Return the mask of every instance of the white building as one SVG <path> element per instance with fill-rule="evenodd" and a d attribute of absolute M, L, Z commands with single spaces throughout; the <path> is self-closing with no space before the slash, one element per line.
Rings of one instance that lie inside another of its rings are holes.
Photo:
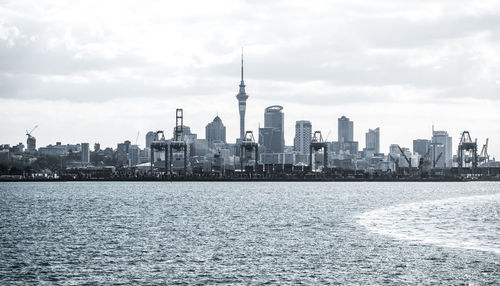
<path fill-rule="evenodd" d="M 296 121 L 295 130 L 294 147 L 294 151 L 298 153 L 299 154 L 309 154 L 309 150 L 311 142 L 312 132 L 312 126 L 310 121 L 302 120 L 300 121 Z"/>

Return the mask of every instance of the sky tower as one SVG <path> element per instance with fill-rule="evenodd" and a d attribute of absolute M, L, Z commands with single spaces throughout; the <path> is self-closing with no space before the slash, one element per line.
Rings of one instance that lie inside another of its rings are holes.
<path fill-rule="evenodd" d="M 248 96 L 245 91 L 244 77 L 243 72 L 243 52 L 242 50 L 241 61 L 241 81 L 239 87 L 239 92 L 236 96 L 238 102 L 240 118 L 240 138 L 242 141 L 245 135 L 245 121 L 246 101 L 248 97 Z"/>

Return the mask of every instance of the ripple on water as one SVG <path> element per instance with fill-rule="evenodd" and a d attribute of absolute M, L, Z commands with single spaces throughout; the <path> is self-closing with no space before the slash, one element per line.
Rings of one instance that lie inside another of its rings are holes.
<path fill-rule="evenodd" d="M 423 244 L 430 244 L 447 247 L 484 251 L 500 254 L 500 203 L 500 194 L 471 196 L 429 201 L 417 202 L 386 207 L 363 213 L 358 216 L 358 222 L 374 233 Z"/>

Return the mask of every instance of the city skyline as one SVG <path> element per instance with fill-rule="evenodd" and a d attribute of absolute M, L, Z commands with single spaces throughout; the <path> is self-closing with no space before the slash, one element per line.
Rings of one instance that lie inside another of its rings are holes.
<path fill-rule="evenodd" d="M 88 2 L 82 7 L 61 2 L 50 5 L 35 3 L 6 2 L 0 12 L 5 21 L 1 23 L 2 89 L 0 98 L 2 123 L 0 128 L 0 141 L 11 145 L 26 141 L 25 130 L 40 125 L 34 133 L 39 147 L 60 141 L 64 143 L 99 142 L 103 146 L 115 147 L 117 143 L 135 139 L 137 132 L 141 132 L 139 143 L 144 148 L 144 134 L 151 130 L 170 130 L 174 124 L 175 108 L 184 108 L 186 124 L 196 133 L 202 135 L 206 125 L 218 114 L 227 127 L 227 139 L 229 143 L 239 136 L 239 116 L 234 96 L 240 77 L 240 47 L 245 46 L 245 89 L 251 95 L 246 106 L 246 129 L 258 134 L 258 126 L 263 124 L 262 112 L 267 106 L 282 105 L 285 111 L 285 145 L 293 146 L 295 120 L 311 120 L 313 130 L 337 134 L 337 117 L 345 115 L 355 122 L 354 140 L 365 147 L 365 133 L 370 129 L 381 127 L 380 150 L 387 153 L 392 142 L 411 148 L 414 139 L 430 139 L 433 123 L 437 130 L 446 130 L 453 139 L 454 153 L 461 132 L 467 129 L 480 145 L 489 137 L 491 155 L 500 154 L 499 110 L 498 25 L 499 4 L 493 3 L 424 2 L 407 6 L 364 4 L 362 12 L 355 3 L 305 5 L 279 2 L 265 6 L 251 3 L 237 3 L 230 5 L 200 3 L 202 12 L 191 11 L 183 3 L 169 9 L 128 3 L 140 12 L 133 15 L 111 2 L 106 5 L 94 4 L 101 13 L 90 13 Z M 290 29 L 279 21 L 294 15 L 307 22 Z M 182 11 L 182 17 L 163 17 L 164 10 Z M 180 34 L 164 28 L 172 25 L 182 27 L 186 33 Z M 222 13 L 229 16 L 221 22 L 216 21 Z M 333 29 L 324 29 L 328 23 Z M 348 22 L 349 28 L 341 29 Z"/>

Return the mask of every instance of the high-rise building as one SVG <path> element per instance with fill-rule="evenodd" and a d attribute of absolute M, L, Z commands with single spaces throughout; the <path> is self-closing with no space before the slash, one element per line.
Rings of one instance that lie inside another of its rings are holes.
<path fill-rule="evenodd" d="M 81 159 L 82 163 L 89 163 L 90 161 L 90 154 L 89 143 L 81 143 Z"/>
<path fill-rule="evenodd" d="M 259 128 L 259 144 L 263 145 L 265 152 L 270 153 L 283 153 L 284 149 L 284 115 L 282 111 L 284 107 L 275 105 L 274 106 L 270 106 L 265 109 L 264 118 L 264 128 Z"/>
<path fill-rule="evenodd" d="M 375 129 L 369 129 L 369 130 L 366 134 L 366 149 L 369 150 L 373 150 L 375 154 L 376 153 L 380 153 L 380 128 L 378 127 Z"/>
<path fill-rule="evenodd" d="M 151 131 L 150 131 L 146 134 L 145 138 L 145 142 L 146 142 L 145 148 L 149 148 L 151 147 L 151 143 L 155 140 L 156 134 L 155 132 Z"/>
<path fill-rule="evenodd" d="M 429 150 L 431 141 L 427 139 L 416 139 L 414 140 L 413 141 L 413 153 L 416 154 L 418 153 L 420 156 L 424 156 L 428 151 Z"/>
<path fill-rule="evenodd" d="M 135 166 L 140 163 L 139 162 L 140 153 L 140 149 L 138 145 L 130 145 L 129 147 L 129 151 L 128 155 L 129 161 L 130 166 Z"/>
<path fill-rule="evenodd" d="M 451 168 L 453 159 L 452 156 L 452 137 L 449 136 L 447 131 L 434 131 L 433 129 L 433 134 L 431 142 L 431 159 L 436 161 L 435 167 L 440 168 Z M 440 159 L 438 155 L 442 153 L 442 154 Z M 439 158 L 439 160 L 436 159 Z"/>
<path fill-rule="evenodd" d="M 226 142 L 226 128 L 223 124 L 222 121 L 219 116 L 216 116 L 213 121 L 206 125 L 206 136 L 205 138 L 210 142 Z"/>
<path fill-rule="evenodd" d="M 296 121 L 295 129 L 294 146 L 294 151 L 300 154 L 309 154 L 309 150 L 311 142 L 312 132 L 312 126 L 310 121 L 302 120 L 300 121 Z"/>
<path fill-rule="evenodd" d="M 34 153 L 36 150 L 36 139 L 35 137 L 28 134 L 27 143 L 27 145 L 26 152 L 30 153 Z"/>
<path fill-rule="evenodd" d="M 117 162 L 118 166 L 128 166 L 129 164 L 128 159 L 129 161 L 129 155 L 128 157 L 129 149 L 131 142 L 128 140 L 127 139 L 124 143 L 120 143 L 117 145 L 117 149 L 116 154 Z"/>
<path fill-rule="evenodd" d="M 350 119 L 342 115 L 342 117 L 338 119 L 338 141 L 342 146 L 342 142 L 353 141 L 353 122 L 349 120 Z"/>
<path fill-rule="evenodd" d="M 100 147 L 100 143 L 95 143 L 94 146 L 94 152 L 99 152 L 101 150 Z"/>
<path fill-rule="evenodd" d="M 236 96 L 238 102 L 240 118 L 240 140 L 244 140 L 243 139 L 245 135 L 245 122 L 246 102 L 247 98 L 248 100 L 248 96 L 246 93 L 245 88 L 243 68 L 243 54 L 242 52 L 241 61 L 241 81 L 239 87 L 239 92 Z"/>

